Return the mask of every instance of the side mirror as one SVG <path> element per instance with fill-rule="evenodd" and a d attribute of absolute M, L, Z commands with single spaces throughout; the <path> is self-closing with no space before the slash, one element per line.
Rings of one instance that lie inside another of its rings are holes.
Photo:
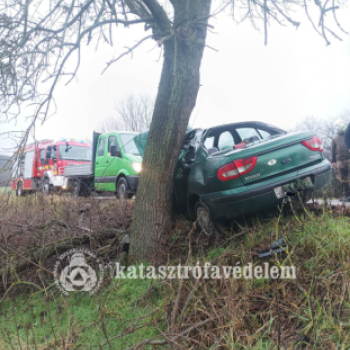
<path fill-rule="evenodd" d="M 114 157 L 118 156 L 117 155 L 117 147 L 114 145 L 113 144 L 110 148 L 110 155 Z"/>
<path fill-rule="evenodd" d="M 70 144 L 67 142 L 66 141 L 66 146 L 65 150 L 66 154 L 72 147 L 68 145 Z"/>

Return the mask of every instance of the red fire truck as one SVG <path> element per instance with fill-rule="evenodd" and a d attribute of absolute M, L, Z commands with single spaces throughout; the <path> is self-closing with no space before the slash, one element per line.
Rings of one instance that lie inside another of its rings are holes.
<path fill-rule="evenodd" d="M 64 175 L 64 168 L 67 166 L 81 165 L 91 163 L 91 146 L 83 141 L 60 139 L 59 141 L 49 140 L 37 141 L 26 146 L 26 147 L 13 168 L 11 187 L 15 190 L 18 196 L 22 196 L 26 193 L 36 191 L 41 191 L 45 194 L 55 191 L 68 191 L 72 185 Z"/>

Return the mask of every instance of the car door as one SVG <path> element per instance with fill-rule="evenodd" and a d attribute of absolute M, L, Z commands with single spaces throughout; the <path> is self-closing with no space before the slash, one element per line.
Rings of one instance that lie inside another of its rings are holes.
<path fill-rule="evenodd" d="M 121 155 L 120 148 L 117 138 L 116 134 L 112 134 L 108 136 L 107 150 L 106 159 L 106 172 L 105 170 L 106 182 L 105 187 L 106 191 L 116 191 L 116 181 L 120 168 Z M 111 148 L 112 146 L 116 146 L 117 156 L 112 156 L 111 153 Z"/>
<path fill-rule="evenodd" d="M 106 176 L 105 172 L 106 172 L 107 159 L 106 154 L 106 141 L 107 137 L 105 136 L 100 136 L 96 152 L 95 165 L 95 186 L 96 190 L 101 191 L 105 191 Z"/>
<path fill-rule="evenodd" d="M 176 206 L 178 210 L 183 211 L 183 209 L 186 209 L 187 193 L 188 181 L 191 170 L 195 163 L 196 159 L 196 155 L 198 144 L 198 140 L 201 134 L 201 130 L 194 130 L 186 134 L 183 146 L 175 169 L 174 178 L 174 197 Z"/>

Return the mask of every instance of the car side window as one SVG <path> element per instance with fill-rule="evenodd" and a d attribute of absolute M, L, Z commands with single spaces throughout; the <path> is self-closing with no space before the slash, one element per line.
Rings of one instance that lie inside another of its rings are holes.
<path fill-rule="evenodd" d="M 236 130 L 242 141 L 244 140 L 253 138 L 253 140 L 261 140 L 261 138 L 258 133 L 254 128 L 237 128 Z"/>
<path fill-rule="evenodd" d="M 119 150 L 119 146 L 117 141 L 116 136 L 109 136 L 108 141 L 108 153 L 110 156 L 111 150 L 111 146 L 116 146 L 116 150 L 118 151 Z"/>
<path fill-rule="evenodd" d="M 104 155 L 105 144 L 106 142 L 106 137 L 102 137 L 99 142 L 97 157 L 100 157 Z"/>
<path fill-rule="evenodd" d="M 232 132 L 226 131 L 222 133 L 221 133 L 219 137 L 218 144 L 218 148 L 221 152 L 221 150 L 232 149 L 235 144 L 234 139 L 231 133 Z"/>
<path fill-rule="evenodd" d="M 265 139 L 269 138 L 271 135 L 270 133 L 264 130 L 258 129 L 258 131 L 262 138 Z"/>
<path fill-rule="evenodd" d="M 213 148 L 214 146 L 214 138 L 215 140 L 214 136 L 213 136 L 206 138 L 206 139 L 204 143 L 205 148 L 208 149 Z"/>

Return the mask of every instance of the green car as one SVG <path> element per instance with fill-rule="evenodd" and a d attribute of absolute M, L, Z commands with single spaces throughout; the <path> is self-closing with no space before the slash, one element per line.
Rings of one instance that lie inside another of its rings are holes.
<path fill-rule="evenodd" d="M 213 222 L 224 220 L 231 220 L 240 216 L 254 213 L 280 205 L 285 197 L 290 196 L 300 198 L 305 201 L 309 200 L 313 192 L 321 189 L 332 181 L 332 168 L 330 162 L 324 158 L 322 141 L 312 131 L 286 132 L 276 127 L 260 122 L 242 122 L 219 126 L 208 129 L 194 129 L 186 134 L 185 140 L 174 175 L 174 197 L 177 208 L 186 208 L 187 213 L 193 220 L 197 219 L 202 231 L 209 235 L 213 233 Z"/>

